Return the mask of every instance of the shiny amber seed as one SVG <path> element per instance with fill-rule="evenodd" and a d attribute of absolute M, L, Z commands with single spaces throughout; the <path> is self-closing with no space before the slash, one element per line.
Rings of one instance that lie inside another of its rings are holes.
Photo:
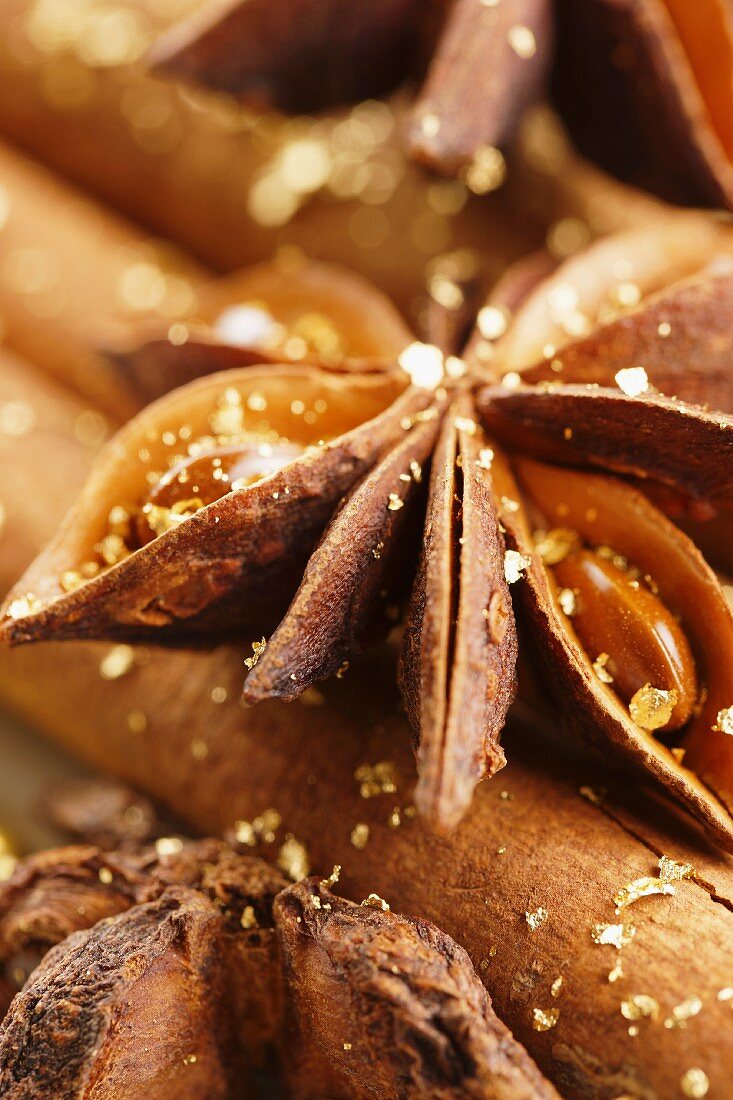
<path fill-rule="evenodd" d="M 212 449 L 204 454 L 184 459 L 170 468 L 154 485 L 143 503 L 136 525 L 139 542 L 142 546 L 161 533 L 161 515 L 170 512 L 173 520 L 168 526 L 173 527 L 177 516 L 178 522 L 202 507 L 212 503 L 233 490 L 254 484 L 285 466 L 301 455 L 303 448 L 297 444 L 286 440 L 270 443 L 259 439 L 249 443 Z"/>
<path fill-rule="evenodd" d="M 687 639 L 677 620 L 656 595 L 611 561 L 590 550 L 582 550 L 569 555 L 552 569 L 559 586 L 576 594 L 572 626 L 587 654 L 594 661 L 600 653 L 604 655 L 603 668 L 612 678 L 611 688 L 628 704 L 639 690 L 650 684 L 664 692 L 674 692 L 675 704 L 670 718 L 663 728 L 670 731 L 679 729 L 690 719 L 696 703 L 698 692 L 695 662 Z"/>

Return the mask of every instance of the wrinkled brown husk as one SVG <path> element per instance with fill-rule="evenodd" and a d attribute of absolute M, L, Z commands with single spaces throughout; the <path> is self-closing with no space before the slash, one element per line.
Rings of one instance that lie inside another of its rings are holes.
<path fill-rule="evenodd" d="M 271 108 L 303 114 L 343 103 L 379 96 L 391 90 L 416 65 L 420 33 L 421 0 L 376 0 L 366 5 L 345 5 L 339 0 L 288 0 L 274 5 L 268 0 L 213 0 L 168 32 L 154 46 L 150 60 L 169 76 L 197 82 L 241 98 L 259 110 Z"/>
<path fill-rule="evenodd" d="M 327 369 L 364 371 L 392 369 L 399 354 L 412 339 L 409 329 L 387 297 L 363 279 L 342 267 L 299 259 L 286 264 L 260 264 L 202 285 L 193 311 L 178 322 L 185 326 L 185 340 L 174 344 L 160 325 L 139 326 L 118 344 L 104 349 L 117 368 L 123 384 L 143 406 L 178 386 L 213 372 L 269 363 L 313 363 Z M 289 358 L 287 338 L 272 346 L 229 342 L 217 322 L 226 309 L 238 305 L 252 306 L 263 311 L 288 332 L 298 332 L 298 322 L 317 314 L 328 321 L 340 347 L 325 357 L 312 347 Z"/>
<path fill-rule="evenodd" d="M 342 495 L 368 470 L 385 448 L 404 437 L 403 420 L 431 403 L 429 391 L 404 391 L 404 381 L 394 376 L 341 377 L 308 367 L 215 375 L 190 385 L 150 407 L 121 431 L 101 457 L 77 504 L 54 541 L 19 584 L 50 603 L 34 615 L 7 625 L 11 640 L 70 637 L 152 638 L 162 643 L 181 644 L 192 638 L 220 637 L 244 629 L 268 630 L 286 608 L 310 553 Z M 263 421 L 296 442 L 308 429 L 289 412 L 296 391 L 309 406 L 318 396 L 328 400 L 327 408 L 303 443 L 334 433 L 335 439 L 251 487 L 231 492 L 74 592 L 62 595 L 60 575 L 94 556 L 94 547 L 104 534 L 110 508 L 123 502 L 143 501 L 148 491 L 137 453 L 142 446 L 151 452 L 153 464 L 166 461 L 166 446 L 150 440 L 147 429 L 163 431 L 191 424 L 195 434 L 208 431 L 207 415 L 215 409 L 217 396 L 235 385 L 242 394 L 263 393 L 269 405 L 264 415 L 246 413 L 245 426 L 254 429 Z"/>
<path fill-rule="evenodd" d="M 429 1096 L 446 1100 L 468 1097 L 478 1100 L 557 1100 L 558 1094 L 492 1011 L 491 1002 L 464 950 L 426 921 L 339 899 L 312 878 L 285 891 L 275 900 L 275 918 L 286 977 L 294 1001 L 293 1028 L 295 1042 L 288 1048 L 296 1082 L 301 1058 L 314 1046 L 330 1056 L 348 1085 L 349 1100 L 411 1100 Z"/>
<path fill-rule="evenodd" d="M 388 609 L 408 593 L 424 514 L 423 467 L 427 482 L 429 463 L 445 402 L 427 410 L 436 414 L 415 427 L 346 497 L 310 558 L 296 596 L 245 684 L 244 697 L 250 704 L 268 698 L 294 699 L 315 681 L 335 673 L 358 652 L 364 640 L 387 621 Z"/>
<path fill-rule="evenodd" d="M 549 672 L 549 684 L 561 699 L 567 720 L 595 749 L 643 769 L 705 824 L 721 845 L 733 851 L 733 758 L 722 734 L 713 733 L 717 715 L 733 696 L 733 618 L 717 579 L 695 546 L 638 491 L 607 477 L 543 466 L 526 459 L 516 460 L 518 485 L 507 466 L 497 465 L 495 476 L 505 497 L 520 503 L 528 494 L 551 525 L 563 523 L 563 504 L 572 501 L 572 526 L 589 545 L 608 545 L 654 579 L 663 603 L 679 618 L 692 648 L 705 693 L 700 712 L 691 719 L 679 742 L 687 750 L 682 767 L 662 740 L 636 727 L 614 690 L 600 682 L 592 666 L 597 654 L 586 654 L 572 628 L 572 622 L 562 614 L 550 576 L 535 548 L 525 508 L 503 510 L 500 516 L 514 547 L 531 561 L 520 591 L 533 628 L 536 653 Z M 708 767 L 701 767 L 690 746 L 709 743 Z"/>
<path fill-rule="evenodd" d="M 424 85 L 419 93 L 408 130 L 409 149 L 418 159 L 443 172 L 452 173 L 472 161 L 477 152 L 488 147 L 503 146 L 510 140 L 525 109 L 541 94 L 552 54 L 553 34 L 551 6 L 548 0 L 510 0 L 488 7 L 471 0 L 457 0 L 451 7 Z M 534 36 L 534 48 L 525 56 L 511 44 L 511 35 L 518 27 Z M 438 119 L 437 133 L 426 124 L 426 120 Z"/>
<path fill-rule="evenodd" d="M 473 405 L 465 396 L 449 411 L 434 455 L 424 542 L 405 631 L 400 676 L 408 714 L 417 742 L 419 782 L 414 796 L 419 810 L 442 831 L 453 829 L 468 808 L 476 783 L 500 769 L 506 761 L 498 740 L 514 692 L 517 645 L 510 599 L 504 575 L 504 547 L 492 498 L 491 473 L 482 466 L 481 451 L 486 442 L 478 424 L 471 419 Z"/>
<path fill-rule="evenodd" d="M 529 371 L 557 355 L 561 362 L 583 338 L 573 337 L 570 322 L 581 320 L 592 336 L 598 331 L 598 341 L 604 340 L 605 325 L 613 323 L 636 332 L 649 323 L 647 310 L 665 306 L 662 293 L 681 281 L 708 271 L 712 275 L 718 258 L 727 265 L 733 252 L 731 229 L 707 214 L 668 211 L 665 215 L 644 219 L 647 223 L 599 240 L 557 267 L 550 277 L 539 283 L 519 306 L 504 337 L 497 343 L 492 364 L 500 374 Z M 659 336 L 660 358 L 669 353 L 671 370 L 675 368 L 674 353 L 688 354 L 680 332 L 673 328 L 669 337 Z M 616 295 L 625 284 L 634 287 L 642 297 L 639 307 L 629 311 L 622 310 Z M 707 321 L 699 311 L 691 317 L 675 318 L 704 341 Z M 702 355 L 691 362 L 691 368 L 704 362 Z M 564 374 L 559 375 L 568 381 L 585 379 Z M 624 365 L 646 366 L 645 360 Z M 725 299 L 725 285 L 716 291 Z M 704 309 L 704 295 L 698 307 Z M 674 320 L 660 315 L 659 320 Z M 725 322 L 715 321 L 722 329 Z"/>
<path fill-rule="evenodd" d="M 729 118 L 724 105 L 729 95 L 733 49 L 733 23 L 725 0 L 699 0 L 694 9 L 696 30 L 702 41 L 695 45 L 675 24 L 664 0 L 560 0 L 557 6 L 559 48 L 555 79 L 557 101 L 581 150 L 607 168 L 677 201 L 729 207 L 733 201 L 733 168 L 730 162 Z M 718 101 L 713 113 L 709 104 Z"/>
<path fill-rule="evenodd" d="M 733 464 L 730 459 L 733 445 L 733 417 L 652 394 L 631 398 L 621 391 L 581 385 L 550 385 L 545 388 L 520 385 L 512 390 L 501 386 L 482 389 L 478 399 L 479 408 L 492 434 L 515 450 L 557 462 L 599 467 L 669 486 L 685 494 L 691 503 L 722 508 L 733 506 Z"/>

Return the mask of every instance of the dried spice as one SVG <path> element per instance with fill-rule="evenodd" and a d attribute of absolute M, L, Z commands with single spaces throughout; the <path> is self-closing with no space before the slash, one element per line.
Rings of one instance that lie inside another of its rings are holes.
<path fill-rule="evenodd" d="M 733 693 L 733 621 L 721 585 L 690 540 L 651 501 L 702 516 L 733 502 L 729 461 L 733 418 L 647 389 L 633 397 L 614 381 L 624 368 L 578 383 L 568 358 L 561 383 L 534 379 L 539 321 L 549 342 L 566 340 L 609 323 L 633 300 L 635 324 L 643 327 L 667 284 L 730 250 L 730 234 L 701 216 L 693 215 L 637 238 L 622 236 L 590 249 L 534 287 L 506 331 L 481 312 L 478 330 L 498 331 L 494 377 L 506 379 L 519 367 L 518 382 L 478 386 L 480 341 L 469 339 L 465 373 L 449 370 L 449 350 L 413 342 L 391 368 L 364 373 L 347 366 L 253 367 L 194 382 L 145 410 L 111 444 L 65 529 L 11 594 L 2 631 L 13 643 L 49 637 L 105 637 L 180 645 L 249 633 L 254 649 L 246 659 L 245 701 L 294 698 L 328 675 L 341 675 L 356 652 L 394 623 L 394 608 L 406 597 L 418 557 L 404 634 L 400 679 L 415 738 L 419 772 L 414 804 L 436 828 L 450 830 L 465 813 L 477 782 L 504 766 L 499 737 L 515 686 L 517 639 L 509 583 L 525 606 L 537 646 L 579 732 L 627 763 L 645 768 L 727 844 L 733 836 L 730 815 L 702 784 L 731 802 L 725 715 Z M 59 578 L 91 562 L 99 571 L 68 593 Z M 692 372 L 698 397 L 707 391 L 708 376 L 702 360 Z M 733 408 L 713 368 L 711 393 Z M 679 379 L 673 354 L 663 377 Z M 619 476 L 632 474 L 645 493 Z"/>
<path fill-rule="evenodd" d="M 0 1026 L 0 1064 L 5 1087 L 33 1088 L 34 1095 L 77 1095 L 91 1077 L 104 1081 L 102 1096 L 119 1096 L 143 1085 L 158 1095 L 239 1096 L 254 1070 L 277 1052 L 294 1095 L 309 1087 L 316 1064 L 323 1088 L 332 1079 L 335 1095 L 370 1096 L 375 1072 L 383 1097 L 424 1095 L 427 1082 L 447 1096 L 463 1095 L 465 1059 L 472 1060 L 471 1080 L 480 1094 L 505 1099 L 558 1096 L 493 1012 L 488 997 L 464 951 L 431 924 L 339 900 L 314 878 L 288 889 L 280 875 L 259 859 L 236 854 L 219 840 L 184 841 L 178 854 L 161 858 L 149 847 L 105 854 L 90 846 L 47 851 L 22 862 L 9 883 L 0 888 L 0 960 L 12 988 L 26 982 Z M 405 1035 L 422 1035 L 420 1067 L 412 1062 L 412 1040 L 392 1046 L 380 1042 L 378 1061 L 367 1035 L 377 1026 L 387 1037 L 399 1024 Z M 348 995 L 336 998 L 337 1018 L 320 984 L 347 982 Z M 331 960 L 331 969 L 310 965 L 320 955 Z M 412 1064 L 411 1083 L 405 1092 L 405 1068 Z M 391 994 L 397 983 L 404 992 L 398 1003 Z M 139 1042 L 145 1042 L 145 1059 L 138 1059 Z M 369 1090 L 360 1093 L 359 1073 Z"/>
<path fill-rule="evenodd" d="M 731 57 L 733 53 L 733 16 L 724 0 L 703 0 L 693 6 L 681 0 L 557 0 L 558 26 L 558 55 L 555 80 L 555 94 L 573 135 L 583 151 L 609 169 L 676 200 L 728 207 L 733 200 L 733 177 L 729 120 L 731 109 Z"/>

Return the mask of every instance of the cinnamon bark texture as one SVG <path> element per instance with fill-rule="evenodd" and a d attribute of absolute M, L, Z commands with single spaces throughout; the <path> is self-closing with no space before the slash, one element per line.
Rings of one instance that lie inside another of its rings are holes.
<path fill-rule="evenodd" d="M 174 239 L 220 271 L 271 258 L 281 244 L 293 245 L 316 257 L 349 266 L 372 279 L 406 312 L 424 292 L 426 265 L 434 255 L 467 246 L 487 255 L 496 276 L 507 262 L 543 238 L 543 225 L 510 213 L 503 196 L 476 197 L 463 183 L 435 182 L 408 162 L 400 143 L 405 104 L 370 102 L 318 119 L 279 120 L 276 116 L 251 116 L 227 99 L 176 87 L 172 81 L 147 77 L 136 62 L 173 17 L 187 13 L 184 3 L 164 10 L 153 0 L 127 0 L 125 6 L 130 32 L 115 39 L 115 57 L 109 58 L 97 33 L 100 16 L 97 0 L 79 21 L 71 8 L 55 12 L 58 35 L 49 40 L 41 9 L 31 0 L 0 0 L 0 131 L 157 234 Z M 197 0 L 189 0 L 188 11 L 200 7 Z"/>
<path fill-rule="evenodd" d="M 2 223 L 0 229 L 0 254 L 3 264 L 3 277 L 0 281 L 0 302 L 7 342 L 122 422 L 136 407 L 99 352 L 102 342 L 120 340 L 130 324 L 152 316 L 166 329 L 181 315 L 194 311 L 196 288 L 205 274 L 192 260 L 186 259 L 170 246 L 163 246 L 112 213 L 89 203 L 88 199 L 6 146 L 0 146 L 0 175 L 2 179 Z"/>

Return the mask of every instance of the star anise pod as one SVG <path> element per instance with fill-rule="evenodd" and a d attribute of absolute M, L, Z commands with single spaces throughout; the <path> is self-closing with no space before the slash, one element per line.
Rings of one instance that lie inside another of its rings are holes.
<path fill-rule="evenodd" d="M 730 208 L 733 203 L 733 129 L 733 10 L 726 0 L 556 0 L 558 27 L 558 54 L 555 70 L 555 92 L 561 111 L 582 151 L 612 171 L 675 200 Z"/>
<path fill-rule="evenodd" d="M 155 847 L 104 853 L 91 845 L 63 848 L 28 857 L 0 889 L 0 961 L 11 985 L 20 988 L 0 1028 L 0 1094 L 51 1098 L 122 1097 L 153 1089 L 155 1097 L 237 1097 L 253 1095 L 253 1072 L 278 1055 L 291 1097 L 446 1096 L 470 1095 L 491 1100 L 558 1096 L 520 1045 L 494 1015 L 489 998 L 464 951 L 431 924 L 391 913 L 387 904 L 373 895 L 360 906 L 335 897 L 328 888 L 336 880 L 307 879 L 293 886 L 259 858 L 238 854 L 221 841 L 162 838 Z M 348 988 L 349 998 L 318 997 L 323 985 Z M 419 1037 L 420 1059 L 415 1060 L 410 1038 Z"/>
<path fill-rule="evenodd" d="M 478 192 L 497 186 L 497 148 L 510 139 L 525 108 L 538 97 L 546 76 L 552 47 L 551 0 L 383 0 L 366 4 L 340 0 L 212 0 L 165 35 L 152 51 L 151 61 L 169 74 L 235 95 L 257 109 L 272 108 L 293 112 L 306 112 L 388 93 L 408 78 L 421 83 L 409 126 L 411 147 L 419 158 L 444 169 L 466 168 L 468 183 Z"/>
<path fill-rule="evenodd" d="M 733 202 L 732 132 L 733 15 L 727 0 L 506 0 L 441 0 L 420 6 L 411 0 L 362 6 L 343 0 L 214 0 L 160 40 L 152 59 L 173 75 L 236 95 L 258 108 L 266 105 L 297 113 L 387 92 L 407 78 L 419 85 L 407 136 L 413 155 L 444 172 L 459 172 L 475 191 L 489 190 L 502 182 L 504 167 L 499 149 L 509 143 L 527 106 L 542 93 L 549 70 L 553 95 L 581 150 L 612 172 L 676 201 L 730 207 Z"/>
<path fill-rule="evenodd" d="M 244 692 L 247 702 L 294 698 L 319 679 L 344 672 L 350 659 L 393 620 L 414 576 L 399 673 L 418 752 L 417 808 L 439 829 L 454 827 L 470 803 L 474 785 L 505 763 L 498 738 L 515 688 L 516 632 L 508 584 L 518 582 L 537 649 L 548 661 L 573 723 L 593 742 L 658 780 L 730 846 L 733 830 L 729 812 L 703 784 L 733 803 L 728 735 L 733 701 L 733 620 L 718 578 L 691 541 L 654 503 L 700 518 L 733 507 L 732 418 L 688 399 L 733 409 L 733 398 L 716 359 L 730 297 L 730 232 L 704 217 L 690 215 L 651 230 L 602 241 L 531 289 L 544 265 L 513 275 L 480 314 L 464 360 L 444 356 L 434 345 L 412 344 L 400 357 L 401 370 L 328 372 L 315 366 L 236 369 L 192 383 L 152 406 L 122 430 L 102 457 L 65 527 L 8 599 L 2 631 L 11 642 L 82 637 L 149 640 L 176 646 L 233 635 L 254 637 Z M 505 335 L 507 310 L 525 297 Z"/>

